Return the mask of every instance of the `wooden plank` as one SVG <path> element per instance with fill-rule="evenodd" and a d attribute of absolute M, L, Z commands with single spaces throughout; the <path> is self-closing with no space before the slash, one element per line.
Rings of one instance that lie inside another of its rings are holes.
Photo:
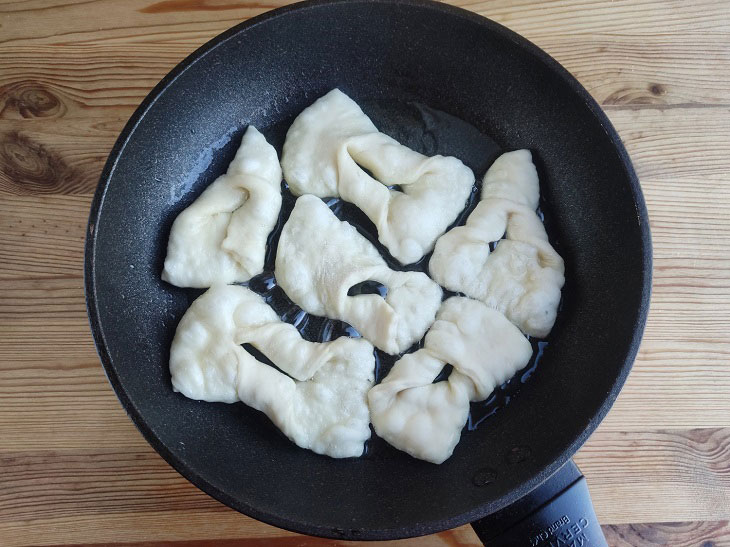
<path fill-rule="evenodd" d="M 31 122 L 24 120 L 5 120 L 1 123 L 5 130 L 0 135 L 0 195 L 93 194 L 109 151 L 127 119 L 114 120 L 108 123 L 92 118 L 74 123 L 59 119 L 40 119 Z"/>
<path fill-rule="evenodd" d="M 728 521 L 711 521 L 707 522 L 676 522 L 603 526 L 603 530 L 609 544 L 613 547 L 651 546 L 656 545 L 678 547 L 712 547 L 724 545 L 730 545 L 730 526 Z"/>
<path fill-rule="evenodd" d="M 181 477 L 150 449 L 143 452 L 130 451 L 120 447 L 114 449 L 100 450 L 88 449 L 77 452 L 67 452 L 35 450 L 31 452 L 7 453 L 0 456 L 4 477 L 0 502 L 0 523 L 32 520 L 39 514 L 48 519 L 109 513 L 169 513 L 177 511 L 217 512 L 226 510 L 223 506 L 197 489 Z"/>
<path fill-rule="evenodd" d="M 587 478 L 599 521 L 608 524 L 639 522 L 666 522 L 686 520 L 720 520 L 730 518 L 730 428 L 660 431 L 613 432 L 600 428 L 577 454 L 575 461 Z"/>
<path fill-rule="evenodd" d="M 95 46 L 78 45 L 60 46 L 42 45 L 32 46 L 7 46 L 0 58 L 0 119 L 71 118 L 104 118 L 108 120 L 127 118 L 157 82 L 179 62 L 194 50 L 199 44 L 172 44 L 155 42 L 142 44 L 119 44 Z"/>
<path fill-rule="evenodd" d="M 611 110 L 607 112 L 625 144 L 641 181 L 646 185 L 666 181 L 702 180 L 715 184 L 713 188 L 718 189 L 726 178 L 727 169 L 730 162 L 730 125 L 724 122 L 730 112 L 728 107 L 695 109 L 659 109 Z"/>
<path fill-rule="evenodd" d="M 21 44 L 85 44 L 178 41 L 199 43 L 246 19 L 292 2 L 284 0 L 273 0 L 265 2 L 238 2 L 229 0 L 204 2 L 131 0 L 123 2 L 112 0 L 86 0 L 82 1 L 52 0 L 32 0 L 0 5 L 0 16 L 3 20 L 3 33 L 0 37 L 0 44 L 10 45 Z M 36 24 L 39 17 L 47 24 L 41 25 Z"/>
<path fill-rule="evenodd" d="M 139 41 L 189 40 L 212 35 L 250 17 L 292 2 L 284 0 L 270 0 L 266 2 L 249 2 L 225 0 L 194 1 L 190 0 L 131 0 L 123 3 L 112 0 L 87 0 L 79 2 L 33 0 L 0 4 L 0 15 L 5 21 L 0 44 L 56 44 L 83 43 L 90 44 Z M 634 0 L 623 2 L 585 2 L 577 0 L 544 1 L 537 8 L 532 0 L 493 1 L 458 0 L 453 3 L 491 18 L 530 38 L 570 34 L 585 35 L 600 33 L 619 36 L 632 35 L 713 35 L 722 40 L 730 28 L 730 6 L 721 0 L 701 0 L 690 3 L 679 0 Z M 38 26 L 39 16 L 46 24 Z"/>
<path fill-rule="evenodd" d="M 365 544 L 358 542 L 343 542 L 296 535 L 275 529 L 260 523 L 242 524 L 237 528 L 241 534 L 235 539 L 228 538 L 204 539 L 189 539 L 198 536 L 201 529 L 208 531 L 207 525 L 210 521 L 208 515 L 194 515 L 190 517 L 191 533 L 179 540 L 146 540 L 117 542 L 113 539 L 102 543 L 85 541 L 81 544 L 56 543 L 52 536 L 36 545 L 58 545 L 96 547 L 260 547 L 273 543 L 287 547 L 352 547 Z M 695 547 L 717 547 L 730 544 L 730 527 L 727 521 L 711 521 L 707 522 L 686 522 L 607 525 L 602 527 L 610 547 L 648 547 L 652 546 Z M 468 547 L 481 545 L 466 526 L 456 530 L 434 536 L 398 541 L 380 542 L 376 545 L 385 547 L 436 546 Z M 156 516 L 139 518 L 139 528 L 155 530 L 160 521 Z M 78 535 L 78 527 L 68 526 L 66 519 L 59 519 L 58 529 L 63 532 L 67 530 L 73 535 Z M 134 518 L 125 515 L 111 518 L 113 531 L 116 524 Z M 226 530 L 236 531 L 235 524 L 226 526 Z M 250 534 L 244 538 L 242 532 L 250 530 Z M 102 531 L 103 536 L 112 536 Z M 17 544 L 8 542 L 8 547 Z M 213 533 L 205 537 L 216 537 Z M 25 545 L 21 542 L 16 545 Z"/>
<path fill-rule="evenodd" d="M 200 492 L 169 468 L 149 447 L 139 450 L 120 446 L 108 449 L 88 448 L 80 450 L 34 450 L 30 452 L 6 452 L 0 455 L 4 476 L 0 489 L 0 535 L 11 538 L 21 525 L 25 527 L 25 543 L 40 544 L 55 537 L 52 533 L 60 526 L 65 530 L 95 518 L 101 535 L 83 537 L 96 542 L 123 537 L 130 541 L 159 538 L 182 539 L 240 537 L 261 529 L 249 519 L 241 517 Z M 677 520 L 678 514 L 696 520 L 730 518 L 730 473 L 726 464 L 730 457 L 730 428 L 671 432 L 597 433 L 575 459 L 588 478 L 599 521 L 609 524 L 620 523 L 634 519 L 650 521 Z M 210 524 L 190 533 L 189 522 L 207 515 Z M 148 518 L 149 528 L 141 528 L 140 522 L 127 517 Z M 235 520 L 238 525 L 237 535 L 229 535 Z M 69 543 L 81 536 L 63 535 Z M 671 495 L 679 489 L 683 496 Z"/>
<path fill-rule="evenodd" d="M 540 2 L 537 6 L 532 0 L 513 0 L 505 2 L 497 2 L 486 0 L 458 0 L 453 3 L 488 17 L 531 39 L 537 39 L 542 36 L 608 34 L 621 38 L 625 36 L 647 36 L 670 35 L 677 38 L 685 34 L 714 36 L 720 41 L 724 41 L 730 26 L 730 5 L 722 0 L 707 0 L 690 3 L 680 0 L 632 0 L 620 2 L 588 2 L 581 0 L 553 0 Z"/>
<path fill-rule="evenodd" d="M 201 492 L 181 477 L 150 449 L 144 453 L 118 449 L 107 451 L 87 450 L 81 453 L 51 452 L 38 451 L 0 456 L 6 479 L 0 485 L 0 534 L 4 539 L 3 545 L 54 544 L 62 537 L 65 543 L 103 543 L 119 541 L 130 542 L 208 540 L 244 538 L 243 545 L 253 545 L 272 540 L 278 544 L 307 545 L 355 545 L 357 542 L 333 542 L 302 536 L 263 524 L 229 509 Z M 421 539 L 388 543 L 394 545 L 477 545 L 475 535 L 468 526 Z"/>
<path fill-rule="evenodd" d="M 675 179 L 673 173 L 664 178 L 642 178 L 642 189 L 649 208 L 655 259 L 672 261 L 655 265 L 655 288 L 689 289 L 693 291 L 709 285 L 715 289 L 727 288 L 725 263 L 722 259 L 727 256 L 717 244 L 726 238 L 730 229 L 725 221 L 723 211 L 730 203 L 730 198 L 721 180 L 697 179 Z M 676 279 L 683 277 L 693 280 L 689 286 L 679 286 Z M 628 146 L 638 153 L 643 144 L 632 140 Z M 711 270 L 698 275 L 696 268 Z M 643 164 L 637 163 L 638 169 L 649 169 Z M 713 268 L 712 260 L 716 261 Z"/>
<path fill-rule="evenodd" d="M 730 527 L 727 521 L 714 521 L 710 522 L 686 522 L 615 525 L 604 525 L 603 530 L 609 544 L 613 547 L 626 547 L 659 545 L 663 546 L 670 545 L 674 547 L 711 547 L 730 544 Z M 268 539 L 259 537 L 242 539 L 218 539 L 214 543 L 209 540 L 149 541 L 114 543 L 85 543 L 85 547 L 164 547 L 262 547 Z M 456 537 L 456 533 L 446 536 L 442 534 L 436 538 L 432 537 L 390 542 L 382 542 L 377 545 L 388 546 L 429 545 L 476 546 L 481 544 L 474 538 L 472 542 L 468 536 L 468 529 L 460 529 L 459 534 L 466 537 Z M 276 545 L 304 547 L 342 547 L 362 545 L 356 542 L 341 542 L 303 536 L 281 536 L 276 537 Z"/>
<path fill-rule="evenodd" d="M 722 207 L 728 200 L 727 192 L 722 191 L 726 175 L 730 170 L 730 126 L 725 122 L 730 112 L 729 106 L 699 109 L 649 109 L 608 111 L 626 145 L 648 198 L 652 200 L 654 191 L 659 201 L 675 200 L 680 196 L 693 198 L 686 206 L 693 208 L 687 211 L 671 209 L 669 213 L 689 217 L 691 212 L 705 216 L 692 221 L 694 229 L 714 234 L 714 226 L 703 221 L 709 220 L 716 224 L 722 221 Z M 71 121 L 38 119 L 30 120 L 2 120 L 5 131 L 0 134 L 0 194 L 31 195 L 55 193 L 88 194 L 93 192 L 107 155 L 126 119 L 122 117 L 105 124 L 91 118 Z M 660 201 L 658 211 L 650 210 L 653 226 L 657 226 L 653 213 L 665 214 Z M 677 219 L 667 218 L 667 228 L 675 228 Z M 704 236 L 695 242 L 703 245 Z"/>
<path fill-rule="evenodd" d="M 157 541 L 145 541 L 130 543 L 124 543 L 84 544 L 84 547 L 134 547 L 264 547 L 271 544 L 273 540 L 250 537 L 251 538 L 227 539 L 213 541 L 207 540 Z M 470 529 L 465 527 L 432 536 L 395 541 L 387 541 L 379 542 L 375 545 L 389 547 L 400 547 L 419 546 L 434 547 L 438 546 L 475 547 L 482 545 Z M 371 543 L 362 542 L 330 540 L 306 536 L 278 536 L 274 542 L 276 546 L 289 547 L 350 547 L 371 545 Z"/>
<path fill-rule="evenodd" d="M 80 279 L 83 272 L 83 250 L 86 226 L 91 200 L 90 196 L 17 196 L 12 198 L 4 197 L 0 200 L 0 232 L 3 236 L 0 240 L 0 280 L 4 278 L 16 278 L 25 279 L 37 277 L 62 276 L 73 276 L 79 278 L 76 285 L 82 287 Z"/>
<path fill-rule="evenodd" d="M 575 76 L 600 104 L 611 110 L 623 108 L 702 107 L 730 104 L 730 92 L 726 79 L 730 79 L 730 52 L 725 41 L 709 36 L 648 35 L 619 37 L 611 34 L 585 35 L 551 35 L 537 39 L 537 44 L 557 60 Z"/>
<path fill-rule="evenodd" d="M 159 42 L 147 44 L 130 43 L 97 45 L 35 46 L 7 46 L 6 55 L 0 57 L 0 118 L 109 117 L 125 117 L 163 76 L 200 44 L 196 41 L 184 44 Z M 608 35 L 586 36 L 552 35 L 539 41 L 539 45 L 570 70 L 601 104 L 611 108 L 644 106 L 653 107 L 684 105 L 730 105 L 730 54 L 724 44 L 708 36 L 689 37 L 682 43 L 665 35 L 618 38 Z"/>
<path fill-rule="evenodd" d="M 708 349 L 706 343 L 678 344 L 660 342 L 655 353 L 652 349 L 642 349 L 628 380 L 611 411 L 600 426 L 602 430 L 615 432 L 626 431 L 640 431 L 649 427 L 671 428 L 726 427 L 730 426 L 730 391 L 727 367 L 730 345 L 726 344 L 717 349 Z M 653 343 L 645 342 L 643 348 L 652 347 Z"/>

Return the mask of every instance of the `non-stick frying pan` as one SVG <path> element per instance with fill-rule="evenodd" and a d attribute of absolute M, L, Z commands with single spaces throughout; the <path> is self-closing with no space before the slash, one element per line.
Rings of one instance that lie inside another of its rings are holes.
<path fill-rule="evenodd" d="M 608 411 L 625 380 L 638 348 L 650 300 L 651 248 L 647 214 L 637 179 L 617 134 L 590 95 L 549 56 L 524 39 L 497 24 L 463 10 L 420 0 L 325 0 L 275 10 L 229 30 L 195 52 L 162 80 L 133 115 L 110 154 L 92 206 L 86 245 L 86 289 L 91 326 L 106 373 L 127 412 L 149 442 L 177 470 L 204 491 L 237 510 L 274 525 L 307 534 L 350 539 L 387 539 L 432 533 L 494 515 L 475 525 L 483 540 L 496 535 L 551 498 L 558 497 L 500 538 L 502 543 L 546 544 L 557 537 L 598 538 L 599 528 L 589 506 L 580 506 L 586 489 L 570 459 Z M 558 320 L 529 379 L 498 391 L 487 407 L 478 407 L 451 459 L 439 466 L 412 459 L 375 438 L 363 458 L 336 461 L 292 445 L 263 415 L 241 404 L 229 405 L 192 401 L 172 391 L 167 363 L 169 347 L 177 322 L 199 291 L 180 289 L 160 281 L 170 223 L 228 164 L 248 123 L 256 125 L 280 151 L 289 124 L 304 107 L 336 86 L 357 100 L 379 128 L 419 151 L 460 156 L 480 178 L 498 151 L 531 148 L 541 176 L 542 208 L 551 239 L 565 259 L 567 279 Z"/>

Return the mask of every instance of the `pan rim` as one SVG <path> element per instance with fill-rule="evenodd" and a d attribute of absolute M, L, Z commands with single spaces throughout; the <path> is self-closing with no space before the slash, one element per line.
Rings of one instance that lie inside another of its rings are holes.
<path fill-rule="evenodd" d="M 611 408 L 630 371 L 638 351 L 649 310 L 652 279 L 652 248 L 648 214 L 639 182 L 621 139 L 603 111 L 586 89 L 561 65 L 548 54 L 523 37 L 495 22 L 473 12 L 429 0 L 310 0 L 269 11 L 245 21 L 216 36 L 189 55 L 169 72 L 150 92 L 131 116 L 111 150 L 100 177 L 91 206 L 86 234 L 84 258 L 84 285 L 88 318 L 97 351 L 107 378 L 125 411 L 146 440 L 175 470 L 201 490 L 229 507 L 265 523 L 294 532 L 335 539 L 366 540 L 400 539 L 434 533 L 475 521 L 514 502 L 541 484 L 565 464 L 586 441 Z M 344 4 L 388 4 L 435 11 L 447 16 L 457 17 L 478 25 L 486 32 L 491 32 L 507 39 L 543 64 L 554 73 L 582 100 L 605 131 L 618 155 L 632 194 L 642 238 L 643 263 L 641 297 L 633 327 L 633 336 L 629 343 L 621 369 L 602 404 L 583 429 L 553 462 L 500 498 L 478 506 L 460 515 L 422 523 L 414 526 L 399 526 L 382 529 L 341 529 L 293 520 L 275 512 L 262 511 L 240 499 L 236 499 L 217 488 L 168 449 L 138 409 L 125 390 L 113 364 L 100 318 L 95 281 L 96 226 L 103 208 L 105 196 L 118 161 L 139 124 L 157 100 L 179 76 L 217 47 L 251 28 L 293 12 Z"/>

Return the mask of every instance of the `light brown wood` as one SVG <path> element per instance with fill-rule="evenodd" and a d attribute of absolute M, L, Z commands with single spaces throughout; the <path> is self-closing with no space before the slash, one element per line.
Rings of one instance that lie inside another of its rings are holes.
<path fill-rule="evenodd" d="M 730 476 L 728 463 L 730 459 L 730 428 L 704 428 L 694 430 L 613 432 L 600 429 L 579 452 L 575 460 L 588 479 L 593 499 L 602 501 L 595 504 L 597 515 L 601 523 L 616 523 L 678 521 L 680 515 L 686 520 L 722 520 L 730 518 Z"/>
<path fill-rule="evenodd" d="M 82 260 L 88 206 L 107 154 L 132 111 L 165 73 L 203 42 L 240 21 L 286 3 L 225 0 L 21 0 L 0 2 L 0 542 L 4 545 L 172 542 L 190 547 L 206 540 L 225 545 L 259 545 L 272 540 L 285 545 L 336 545 L 282 531 L 241 516 L 204 495 L 174 472 L 144 441 L 121 409 L 100 367 L 89 332 L 83 297 Z M 730 329 L 730 219 L 730 4 L 722 0 L 608 1 L 459 0 L 454 3 L 490 17 L 531 39 L 571 70 L 605 108 L 633 158 L 648 202 L 655 249 L 654 293 L 646 335 L 634 369 L 612 412 L 575 459 L 588 478 L 597 511 L 611 545 L 730 545 L 730 343 L 726 337 Z M 463 528 L 403 545 L 475 545 L 477 540 L 469 528 Z"/>
<path fill-rule="evenodd" d="M 730 527 L 727 521 L 720 521 L 716 522 L 683 522 L 625 525 L 604 526 L 603 529 L 609 544 L 613 547 L 627 547 L 639 545 L 649 547 L 656 545 L 678 547 L 712 547 L 730 544 Z"/>

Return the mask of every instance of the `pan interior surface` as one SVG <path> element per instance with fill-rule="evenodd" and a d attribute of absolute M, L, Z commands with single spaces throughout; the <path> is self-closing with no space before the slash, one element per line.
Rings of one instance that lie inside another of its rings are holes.
<path fill-rule="evenodd" d="M 200 49 L 161 82 L 131 120 L 111 154 L 92 208 L 86 252 L 87 295 L 92 328 L 106 372 L 128 413 L 154 447 L 188 479 L 224 503 L 265 522 L 307 534 L 356 539 L 386 539 L 430 533 L 463 524 L 503 507 L 543 481 L 574 453 L 606 413 L 624 381 L 636 353 L 647 310 L 651 253 L 646 213 L 636 178 L 615 132 L 588 94 L 557 64 L 525 40 L 487 20 L 447 6 L 407 0 L 395 2 L 317 2 L 275 11 L 235 28 Z M 247 125 L 254 124 L 280 152 L 287 130 L 299 111 L 336 86 L 360 103 L 379 128 L 421 152 L 453 154 L 465 161 L 480 179 L 486 168 L 479 142 L 439 125 L 429 128 L 426 112 L 442 112 L 466 122 L 502 150 L 529 148 L 536 158 L 552 236 L 567 264 L 562 308 L 536 373 L 515 399 L 473 431 L 465 432 L 451 459 L 438 467 L 384 446 L 359 459 L 335 460 L 300 449 L 288 441 L 262 414 L 245 406 L 197 402 L 172 392 L 168 367 L 169 348 L 177 322 L 199 291 L 178 289 L 159 279 L 172 220 L 213 180 L 224 172 Z"/>

